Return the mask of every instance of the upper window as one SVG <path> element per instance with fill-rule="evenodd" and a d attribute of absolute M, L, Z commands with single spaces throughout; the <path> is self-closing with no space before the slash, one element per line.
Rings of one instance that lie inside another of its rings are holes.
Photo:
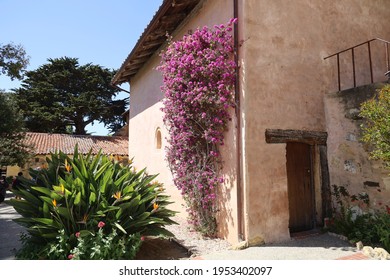
<path fill-rule="evenodd" d="M 161 149 L 162 145 L 162 138 L 160 128 L 157 128 L 156 130 L 155 137 L 156 149 Z"/>

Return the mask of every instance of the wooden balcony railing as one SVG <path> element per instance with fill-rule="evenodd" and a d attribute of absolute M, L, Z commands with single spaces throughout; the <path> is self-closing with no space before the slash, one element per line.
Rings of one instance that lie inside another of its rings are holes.
<path fill-rule="evenodd" d="M 372 56 L 371 49 L 371 45 L 373 41 L 378 41 L 384 44 L 384 48 L 386 64 L 386 68 L 383 75 L 390 75 L 390 69 L 389 48 L 390 42 L 379 38 L 375 38 L 370 40 L 369 40 L 354 46 L 325 57 L 324 59 L 328 59 L 332 57 L 336 56 L 337 60 L 337 68 L 338 86 L 339 92 L 341 89 L 341 85 L 340 62 L 340 54 L 351 51 L 351 59 L 353 75 L 353 87 L 356 87 L 357 84 L 356 79 L 355 55 L 356 48 L 360 47 L 364 47 L 364 45 L 367 45 L 368 54 L 367 57 L 369 66 L 371 83 L 374 83 L 373 68 Z"/>

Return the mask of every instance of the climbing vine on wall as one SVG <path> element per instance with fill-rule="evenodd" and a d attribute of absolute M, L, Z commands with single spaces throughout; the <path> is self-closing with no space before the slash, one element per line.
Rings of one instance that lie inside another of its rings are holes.
<path fill-rule="evenodd" d="M 235 80 L 235 64 L 233 54 L 233 45 L 232 26 L 237 20 L 232 18 L 226 25 L 217 25 L 212 28 L 206 27 L 200 28 L 186 35 L 179 41 L 170 41 L 166 50 L 161 54 L 162 60 L 158 70 L 162 71 L 163 79 L 162 91 L 166 94 L 163 103 L 164 122 L 168 129 L 169 133 L 167 153 L 167 160 L 173 175 L 175 185 L 181 192 L 187 204 L 189 219 L 197 230 L 208 236 L 213 236 L 216 232 L 216 190 L 224 182 L 220 172 L 221 164 L 221 157 L 218 146 L 224 145 L 224 136 L 230 117 L 229 108 L 234 107 L 233 89 Z"/>

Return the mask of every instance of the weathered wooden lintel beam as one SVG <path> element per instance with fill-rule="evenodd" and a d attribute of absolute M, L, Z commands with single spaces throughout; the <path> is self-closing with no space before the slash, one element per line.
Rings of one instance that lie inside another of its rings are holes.
<path fill-rule="evenodd" d="M 313 131 L 294 130 L 272 129 L 266 129 L 265 134 L 267 144 L 268 143 L 277 143 L 298 142 L 310 144 L 326 145 L 327 136 L 327 132 Z"/>

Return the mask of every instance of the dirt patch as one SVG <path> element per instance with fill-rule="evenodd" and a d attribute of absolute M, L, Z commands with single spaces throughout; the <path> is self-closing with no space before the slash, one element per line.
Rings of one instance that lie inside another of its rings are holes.
<path fill-rule="evenodd" d="M 187 249 L 176 242 L 172 240 L 155 238 L 157 239 L 148 239 L 144 241 L 135 259 L 138 260 L 173 260 L 188 259 L 191 254 Z"/>

